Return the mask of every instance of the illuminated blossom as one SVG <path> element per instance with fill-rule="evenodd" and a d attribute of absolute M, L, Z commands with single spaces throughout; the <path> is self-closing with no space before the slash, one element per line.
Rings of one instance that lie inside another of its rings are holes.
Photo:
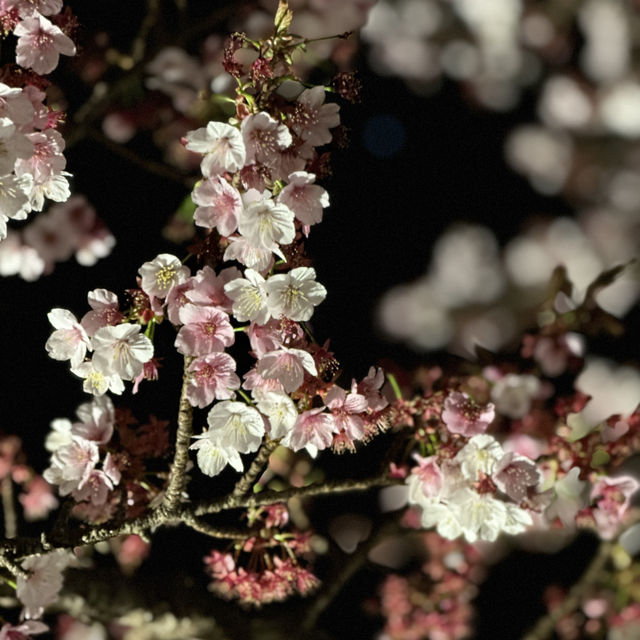
<path fill-rule="evenodd" d="M 240 388 L 240 380 L 235 373 L 236 363 L 228 353 L 214 353 L 195 359 L 188 368 L 189 376 L 187 386 L 187 397 L 192 405 L 203 408 L 212 403 L 214 399 L 225 400 L 234 397 L 233 390 Z"/>
<path fill-rule="evenodd" d="M 173 287 L 184 282 L 189 275 L 189 271 L 188 267 L 184 266 L 178 258 L 170 254 L 160 254 L 150 262 L 146 262 L 138 269 L 142 279 L 141 286 L 142 290 L 150 296 L 154 296 L 164 299 Z"/>
<path fill-rule="evenodd" d="M 214 476 L 220 473 L 228 463 L 229 464 L 238 472 L 243 471 L 243 464 L 238 451 L 231 447 L 225 447 L 218 444 L 210 436 L 208 430 L 197 436 L 193 437 L 198 439 L 189 448 L 197 450 L 197 462 L 200 469 L 205 475 Z"/>
<path fill-rule="evenodd" d="M 77 366 L 84 360 L 87 350 L 91 348 L 91 344 L 85 330 L 70 311 L 63 309 L 54 309 L 49 312 L 47 317 L 55 330 L 44 345 L 50 358 L 61 361 L 70 360 L 71 366 Z"/>
<path fill-rule="evenodd" d="M 194 203 L 198 205 L 194 213 L 194 221 L 197 226 L 206 227 L 215 227 L 222 236 L 229 236 L 237 230 L 239 218 L 243 210 L 242 200 L 239 192 L 235 189 L 224 179 L 216 175 L 199 183 L 194 189 L 191 197 Z"/>
<path fill-rule="evenodd" d="M 119 305 L 117 295 L 105 289 L 96 289 L 91 291 L 87 295 L 88 303 L 92 310 L 86 313 L 80 321 L 83 327 L 89 336 L 93 336 L 97 330 L 105 326 L 113 326 L 118 324 L 124 319 L 124 315 L 119 311 Z"/>
<path fill-rule="evenodd" d="M 303 382 L 305 370 L 313 376 L 317 376 L 317 371 L 313 358 L 308 352 L 298 349 L 293 349 L 282 347 L 280 349 L 268 353 L 262 356 L 258 362 L 257 369 L 258 373 L 264 378 L 275 378 L 282 384 L 285 391 L 290 393 L 298 389 Z"/>
<path fill-rule="evenodd" d="M 180 330 L 175 341 L 175 345 L 178 351 L 184 355 L 203 356 L 222 350 L 234 343 L 235 337 L 233 329 L 229 321 L 229 317 L 225 312 L 213 307 L 203 307 L 192 304 L 186 304 L 179 310 L 179 317 L 184 326 Z"/>
<path fill-rule="evenodd" d="M 330 129 L 339 125 L 339 105 L 334 103 L 324 104 L 325 96 L 324 86 L 316 86 L 301 93 L 296 102 L 294 114 L 291 118 L 291 127 L 302 139 L 317 147 L 331 142 L 332 137 Z"/>
<path fill-rule="evenodd" d="M 444 402 L 444 409 L 442 413 L 442 419 L 447 428 L 450 432 L 463 435 L 468 437 L 479 434 L 484 433 L 489 425 L 493 420 L 495 416 L 495 409 L 492 403 L 485 405 L 478 405 L 466 393 L 454 391 L 449 393 Z"/>
<path fill-rule="evenodd" d="M 265 112 L 261 112 L 256 114 L 252 114 L 243 119 L 241 126 L 241 130 L 247 152 L 246 159 L 247 164 L 258 162 L 265 164 L 276 162 L 278 157 L 278 152 L 284 150 L 292 144 L 292 137 L 288 128 L 283 124 L 278 122 Z"/>
<path fill-rule="evenodd" d="M 292 429 L 297 419 L 299 414 L 294 402 L 289 396 L 282 392 L 264 391 L 258 391 L 255 395 L 257 400 L 256 404 L 260 412 L 269 418 L 270 431 L 269 435 L 272 440 L 280 439 L 287 435 Z"/>
<path fill-rule="evenodd" d="M 286 317 L 291 320 L 298 321 L 308 321 L 313 314 L 314 307 L 323 301 L 327 293 L 325 287 L 315 280 L 316 275 L 314 269 L 309 267 L 298 267 L 285 274 L 280 274 L 272 276 L 268 279 L 265 285 L 268 295 L 268 305 L 273 317 L 277 318 Z"/>
<path fill-rule="evenodd" d="M 38 618 L 43 614 L 45 607 L 55 601 L 63 584 L 63 572 L 70 562 L 70 556 L 67 551 L 58 550 L 50 553 L 38 556 L 30 556 L 23 560 L 21 565 L 23 569 L 29 572 L 28 577 L 18 576 L 16 580 L 16 595 L 24 606 L 23 614 L 26 619 Z"/>
<path fill-rule="evenodd" d="M 253 246 L 273 251 L 278 253 L 278 244 L 289 244 L 295 239 L 294 213 L 285 205 L 277 202 L 268 197 L 264 197 L 256 190 L 252 189 L 247 191 L 244 200 L 245 208 L 239 220 L 238 229 L 239 233 L 246 238 Z"/>
<path fill-rule="evenodd" d="M 16 62 L 23 67 L 30 68 L 37 73 L 42 75 L 47 74 L 54 70 L 58 64 L 60 54 L 71 56 L 75 55 L 76 49 L 72 40 L 62 32 L 60 28 L 52 24 L 47 18 L 35 13 L 31 17 L 25 18 L 14 28 L 14 33 L 18 38 L 16 49 Z"/>
<path fill-rule="evenodd" d="M 225 292 L 233 301 L 232 311 L 236 319 L 240 322 L 251 321 L 263 326 L 269 319 L 270 313 L 267 304 L 267 300 L 265 286 L 265 279 L 257 272 L 247 267 L 244 278 L 238 278 L 227 283 L 224 288 Z"/>
<path fill-rule="evenodd" d="M 143 370 L 143 365 L 153 357 L 154 350 L 153 345 L 149 339 L 140 333 L 141 326 L 133 324 L 122 324 L 115 326 L 107 326 L 98 330 L 91 340 L 94 349 L 93 364 L 96 369 L 105 375 L 117 374 L 124 380 L 134 380 Z"/>
<path fill-rule="evenodd" d="M 323 413 L 323 408 L 317 408 L 306 411 L 299 415 L 292 429 L 282 440 L 281 444 L 295 451 L 297 451 L 311 444 L 318 449 L 324 449 L 331 445 L 336 428 L 331 418 L 327 413 Z"/>
<path fill-rule="evenodd" d="M 210 121 L 205 128 L 200 128 L 186 134 L 186 148 L 191 151 L 204 154 L 201 164 L 202 173 L 207 176 L 228 172 L 232 173 L 244 167 L 246 154 L 243 138 L 237 128 L 225 123 Z"/>
<path fill-rule="evenodd" d="M 249 453 L 258 449 L 265 432 L 264 420 L 256 409 L 241 402 L 227 401 L 216 404 L 209 413 L 207 419 L 209 427 L 209 437 L 217 444 L 223 447 L 230 447 L 241 453 Z"/>
<path fill-rule="evenodd" d="M 300 221 L 309 226 L 321 222 L 324 208 L 329 207 L 329 196 L 325 189 L 315 184 L 315 174 L 298 171 L 288 175 L 288 184 L 279 194 L 277 199 L 291 210 Z"/>

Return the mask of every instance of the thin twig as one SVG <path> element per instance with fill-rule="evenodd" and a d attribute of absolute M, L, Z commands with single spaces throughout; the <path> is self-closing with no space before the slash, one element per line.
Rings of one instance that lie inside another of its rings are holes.
<path fill-rule="evenodd" d="M 610 557 L 614 542 L 608 541 L 603 541 L 588 567 L 577 583 L 573 585 L 560 605 L 553 609 L 546 615 L 540 618 L 531 631 L 524 636 L 522 640 L 545 640 L 551 636 L 557 623 L 564 617 L 579 607 L 586 591 L 596 581 Z"/>
<path fill-rule="evenodd" d="M 122 157 L 150 173 L 163 177 L 191 189 L 196 181 L 192 178 L 184 175 L 178 171 L 162 163 L 142 157 L 127 147 L 123 145 L 115 143 L 103 134 L 94 129 L 87 128 L 85 132 L 86 137 L 95 141 L 113 153 Z"/>
<path fill-rule="evenodd" d="M 178 413 L 176 439 L 174 459 L 171 467 L 168 484 L 165 495 L 163 506 L 167 513 L 174 513 L 185 484 L 185 473 L 189 458 L 189 446 L 191 442 L 193 409 L 187 395 L 189 375 L 188 368 L 194 358 L 185 355 L 184 362 L 183 379 Z"/>
<path fill-rule="evenodd" d="M 131 57 L 134 63 L 138 63 L 144 59 L 145 53 L 151 30 L 156 23 L 160 13 L 160 5 L 159 0 L 147 0 L 147 12 L 142 22 L 138 33 L 135 38 L 131 48 Z"/>
<path fill-rule="evenodd" d="M 2 480 L 1 486 L 3 513 L 4 515 L 4 527 L 5 537 L 9 539 L 15 538 L 17 533 L 17 521 L 14 502 L 13 487 L 13 482 L 11 476 L 7 475 Z"/>
<path fill-rule="evenodd" d="M 267 440 L 260 448 L 249 469 L 236 484 L 231 495 L 234 497 L 239 497 L 244 495 L 249 492 L 252 486 L 257 480 L 270 456 L 277 446 L 277 441 Z"/>
<path fill-rule="evenodd" d="M 234 529 L 215 527 L 196 518 L 190 514 L 182 520 L 185 524 L 196 531 L 214 538 L 245 540 L 252 534 L 248 531 L 243 531 Z"/>

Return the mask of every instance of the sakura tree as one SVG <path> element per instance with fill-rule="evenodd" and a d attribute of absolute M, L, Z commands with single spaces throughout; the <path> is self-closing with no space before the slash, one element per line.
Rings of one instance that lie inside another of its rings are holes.
<path fill-rule="evenodd" d="M 0 16 L 11 53 L 0 82 L 3 148 L 0 271 L 43 286 L 54 267 L 68 283 L 53 308 L 9 296 L 11 313 L 40 314 L 36 341 L 51 360 L 30 374 L 30 385 L 16 398 L 21 422 L 32 422 L 33 398 L 53 393 L 60 412 L 42 419 L 49 429 L 38 450 L 15 420 L 0 441 L 4 536 L 0 542 L 4 638 L 212 638 L 349 637 L 370 627 L 379 639 L 461 638 L 475 635 L 474 600 L 495 565 L 515 547 L 557 553 L 584 530 L 600 545 L 566 598 L 553 584 L 545 594 L 549 608 L 531 628 L 527 638 L 568 637 L 621 637 L 638 626 L 637 515 L 631 503 L 638 486 L 629 461 L 639 448 L 640 376 L 635 368 L 586 357 L 591 341 L 621 335 L 624 325 L 599 306 L 597 296 L 626 270 L 623 264 L 604 272 L 575 300 L 566 271 L 557 268 L 533 326 L 503 354 L 479 348 L 470 360 L 446 358 L 409 370 L 368 353 L 360 371 L 345 371 L 318 319 L 330 294 L 308 248 L 330 208 L 332 163 L 346 139 L 342 114 L 360 97 L 361 85 L 351 68 L 357 34 L 372 3 L 279 2 L 267 12 L 260 6 L 147 0 L 120 31 L 107 32 L 100 21 L 114 6 L 90 9 L 56 0 L 0 0 Z M 75 145 L 96 145 L 156 180 L 152 190 L 88 161 L 66 164 Z M 111 207 L 127 210 L 111 232 L 78 187 L 82 184 L 113 197 Z M 67 262 L 73 253 L 81 265 L 112 264 L 101 283 Z M 356 301 L 341 317 L 358 321 Z M 145 203 L 151 211 L 139 228 L 136 219 Z"/>

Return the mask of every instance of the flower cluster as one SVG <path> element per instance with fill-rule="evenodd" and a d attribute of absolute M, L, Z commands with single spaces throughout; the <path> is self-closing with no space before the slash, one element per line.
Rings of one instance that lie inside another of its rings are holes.
<path fill-rule="evenodd" d="M 310 533 L 287 533 L 281 530 L 290 522 L 286 507 L 281 504 L 275 504 L 268 507 L 250 510 L 248 517 L 249 524 L 260 528 L 259 533 L 235 544 L 235 555 L 214 550 L 204 559 L 208 571 L 215 580 L 210 587 L 214 593 L 226 599 L 234 599 L 244 605 L 260 606 L 267 603 L 283 601 L 295 593 L 305 596 L 316 590 L 320 583 L 315 575 L 300 565 L 298 558 L 312 552 Z M 247 566 L 253 567 L 249 570 L 239 565 L 239 554 L 248 555 Z M 274 532 L 278 533 L 276 538 Z"/>
<path fill-rule="evenodd" d="M 6 240 L 0 244 L 0 275 L 5 276 L 18 275 L 25 280 L 32 281 L 53 271 L 55 263 L 66 261 L 73 253 L 78 263 L 84 266 L 92 266 L 97 260 L 108 256 L 115 245 L 115 239 L 103 221 L 99 218 L 91 205 L 81 196 L 73 196 L 65 202 L 52 207 L 46 212 L 40 215 L 22 230 L 8 230 Z"/>
<path fill-rule="evenodd" d="M 45 104 L 46 96 L 44 90 L 48 82 L 37 74 L 48 74 L 57 66 L 60 54 L 75 55 L 76 49 L 72 40 L 55 24 L 45 16 L 55 18 L 62 8 L 62 0 L 45 0 L 34 2 L 27 0 L 4 0 L 0 8 L 0 22 L 5 33 L 13 32 L 17 38 L 16 61 L 23 69 L 10 65 L 3 68 L 0 85 L 0 137 L 2 141 L 0 159 L 0 240 L 7 235 L 6 223 L 10 219 L 23 220 L 31 210 L 42 211 L 45 197 L 58 202 L 66 201 L 70 194 L 65 170 L 66 162 L 63 153 L 65 143 L 57 128 L 64 115 L 52 110 Z M 72 21 L 67 16 L 59 16 L 62 25 L 69 27 Z"/>
<path fill-rule="evenodd" d="M 150 460 L 164 457 L 169 449 L 167 424 L 152 417 L 148 424 L 138 426 L 134 417 L 127 411 L 115 409 L 108 396 L 101 396 L 79 406 L 77 410 L 77 423 L 61 417 L 53 421 L 45 446 L 52 453 L 49 467 L 44 471 L 44 479 L 57 486 L 61 496 L 70 495 L 76 502 L 74 514 L 92 522 L 103 522 L 114 516 L 120 507 L 128 517 L 134 517 L 146 509 L 150 502 L 161 493 L 164 480 L 151 481 L 152 474 L 146 469 Z"/>

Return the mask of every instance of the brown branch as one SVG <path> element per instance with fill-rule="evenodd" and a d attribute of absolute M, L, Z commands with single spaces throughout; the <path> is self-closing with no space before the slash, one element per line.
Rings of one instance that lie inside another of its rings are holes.
<path fill-rule="evenodd" d="M 17 531 L 17 521 L 14 502 L 13 487 L 13 482 L 9 474 L 2 479 L 1 485 L 2 501 L 4 520 L 4 527 L 5 537 L 9 539 L 16 537 Z"/>
<path fill-rule="evenodd" d="M 249 492 L 252 486 L 258 479 L 265 465 L 268 464 L 269 457 L 278 445 L 277 441 L 266 440 L 261 446 L 249 469 L 236 484 L 231 495 L 234 497 L 240 497 Z"/>
<path fill-rule="evenodd" d="M 588 567 L 577 583 L 573 585 L 560 605 L 553 609 L 546 615 L 540 618 L 531 631 L 526 634 L 522 640 L 545 640 L 552 635 L 556 625 L 561 619 L 579 607 L 584 596 L 589 587 L 597 580 L 610 557 L 614 542 L 608 541 L 603 541 Z"/>
<path fill-rule="evenodd" d="M 250 531 L 243 531 L 234 529 L 215 527 L 198 519 L 191 514 L 187 514 L 182 521 L 184 524 L 196 531 L 205 535 L 215 538 L 245 540 L 252 535 Z"/>
<path fill-rule="evenodd" d="M 191 442 L 192 428 L 193 408 L 187 396 L 188 381 L 190 376 L 188 370 L 189 366 L 194 358 L 186 355 L 184 361 L 183 380 L 178 413 L 175 452 L 168 483 L 163 503 L 163 508 L 167 514 L 173 514 L 179 502 L 181 494 L 185 486 L 185 474 L 187 465 L 189 461 L 189 446 Z"/>

